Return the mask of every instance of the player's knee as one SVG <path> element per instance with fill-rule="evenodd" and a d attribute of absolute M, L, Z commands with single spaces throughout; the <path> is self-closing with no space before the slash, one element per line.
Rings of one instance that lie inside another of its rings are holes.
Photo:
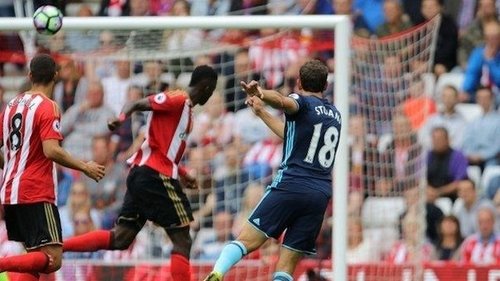
<path fill-rule="evenodd" d="M 188 235 L 186 236 L 176 240 L 174 243 L 172 251 L 175 252 L 179 253 L 187 257 L 189 257 L 189 255 L 191 248 L 192 244 L 192 240 L 190 236 Z"/>
<path fill-rule="evenodd" d="M 111 248 L 114 250 L 127 250 L 134 240 L 137 233 L 136 231 L 130 230 L 126 228 L 121 228 L 113 230 L 113 236 Z"/>
<path fill-rule="evenodd" d="M 57 271 L 61 268 L 62 264 L 62 259 L 60 255 L 52 255 L 50 258 L 50 260 L 44 272 L 43 273 L 49 274 Z"/>

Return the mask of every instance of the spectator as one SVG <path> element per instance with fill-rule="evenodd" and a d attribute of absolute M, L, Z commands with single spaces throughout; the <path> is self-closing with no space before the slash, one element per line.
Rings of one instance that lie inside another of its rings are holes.
<path fill-rule="evenodd" d="M 99 31 L 95 30 L 86 30 L 82 31 L 76 30 L 66 31 L 66 44 L 71 51 L 72 52 L 82 53 L 94 51 L 99 48 Z M 92 17 L 93 13 L 91 7 L 87 4 L 82 4 L 76 14 L 77 17 Z"/>
<path fill-rule="evenodd" d="M 232 14 L 239 15 L 264 15 L 268 14 L 267 3 L 268 5 L 268 0 L 242 0 L 244 1 L 238 0 L 233 0 L 231 3 L 230 11 L 234 13 Z"/>
<path fill-rule="evenodd" d="M 423 234 L 422 231 L 424 222 L 419 219 L 421 215 L 413 213 L 408 213 L 404 218 L 402 224 L 402 240 L 396 242 L 393 246 L 388 256 L 387 261 L 392 264 L 402 264 L 413 263 L 419 261 L 429 261 L 432 259 L 434 250 L 432 244 L 426 241 L 422 241 Z"/>
<path fill-rule="evenodd" d="M 219 146 L 223 146 L 230 143 L 233 139 L 233 129 L 235 124 L 234 119 L 234 113 L 225 111 L 224 103 L 222 95 L 218 93 L 214 93 L 207 103 L 204 109 L 205 111 L 197 115 L 195 119 L 192 131 L 190 135 L 190 143 L 200 146 L 214 145 Z"/>
<path fill-rule="evenodd" d="M 434 244 L 436 244 L 438 240 L 438 225 L 444 216 L 444 215 L 440 208 L 436 206 L 433 202 L 426 200 L 424 207 L 425 209 L 425 218 L 426 222 L 425 235 L 427 240 Z M 405 191 L 404 195 L 407 208 L 404 213 L 400 215 L 400 223 L 399 227 L 400 233 L 403 233 L 402 227 L 402 223 L 405 217 L 409 214 L 419 214 L 416 216 L 421 216 L 422 210 L 421 201 L 422 195 L 418 187 L 413 187 Z"/>
<path fill-rule="evenodd" d="M 230 112 L 235 112 L 240 110 L 246 107 L 244 103 L 246 98 L 246 94 L 242 91 L 240 83 L 242 81 L 260 80 L 260 75 L 252 70 L 252 66 L 249 59 L 248 50 L 244 49 L 240 49 L 234 56 L 234 74 L 228 76 L 225 83 L 224 98 L 224 103 L 226 106 L 226 110 Z"/>
<path fill-rule="evenodd" d="M 129 1 L 125 0 L 101 0 L 101 3 L 100 8 L 98 14 L 100 16 L 113 16 L 111 17 L 128 15 L 130 10 Z"/>
<path fill-rule="evenodd" d="M 111 137 L 110 149 L 113 156 L 118 162 L 124 162 L 135 153 L 142 142 L 144 136 L 142 130 L 146 122 L 146 114 L 142 112 L 134 112 L 119 128 L 114 131 Z M 141 88 L 133 85 L 129 87 L 127 94 L 127 102 L 132 102 L 144 97 L 143 92 Z"/>
<path fill-rule="evenodd" d="M 440 112 L 429 117 L 420 133 L 419 138 L 426 148 L 431 148 L 431 132 L 436 127 L 444 127 L 448 131 L 451 148 L 458 149 L 462 147 L 465 130 L 463 129 L 467 126 L 467 122 L 464 116 L 460 113 L 456 111 L 456 106 L 459 101 L 459 94 L 456 88 L 450 85 L 446 85 L 441 92 L 441 99 L 443 106 Z"/>
<path fill-rule="evenodd" d="M 88 59 L 85 63 L 85 73 L 86 77 L 90 80 L 105 79 L 103 78 L 111 77 L 116 71 L 116 66 L 115 62 L 107 57 L 109 55 L 115 52 L 122 47 L 120 44 L 120 40 L 110 31 L 103 31 L 99 33 L 99 46 L 94 52 L 90 53 L 98 58 Z"/>
<path fill-rule="evenodd" d="M 363 15 L 357 11 L 353 12 L 352 0 L 332 0 L 332 6 L 335 14 L 340 15 L 350 15 L 353 26 L 354 33 L 358 36 L 365 37 L 369 37 L 372 33 Z"/>
<path fill-rule="evenodd" d="M 483 115 L 477 119 L 472 121 L 466 128 L 464 137 L 463 152 L 467 157 L 470 165 L 476 165 L 483 168 L 486 166 L 498 164 L 497 156 L 500 152 L 500 123 L 500 114 L 494 110 L 494 98 L 492 90 L 488 88 L 480 88 L 476 94 L 476 100 L 483 110 Z"/>
<path fill-rule="evenodd" d="M 216 207 L 216 212 L 220 212 L 225 211 L 234 214 L 241 210 L 242 205 L 241 205 L 244 192 L 251 180 L 250 173 L 246 170 L 241 168 L 240 160 L 241 160 L 239 149 L 237 145 L 231 144 L 233 145 L 226 145 L 224 151 L 224 163 L 218 167 L 214 173 L 215 185 Z"/>
<path fill-rule="evenodd" d="M 155 15 L 162 16 L 168 15 L 171 11 L 174 4 L 175 0 L 148 0 L 149 2 L 149 9 L 151 13 L 151 14 Z"/>
<path fill-rule="evenodd" d="M 460 227 L 461 233 L 463 237 L 467 237 L 473 234 L 478 230 L 477 223 L 477 215 L 479 208 L 483 205 L 487 205 L 492 204 L 486 200 L 481 200 L 477 194 L 476 188 L 474 182 L 468 179 L 466 180 L 459 181 L 457 185 L 458 189 L 458 197 L 462 200 L 456 201 L 453 207 L 453 213 L 458 219 L 460 223 Z"/>
<path fill-rule="evenodd" d="M 500 24 L 496 21 L 490 21 L 484 25 L 484 46 L 479 46 L 474 49 L 469 58 L 465 74 L 465 78 L 463 84 L 463 90 L 467 93 L 468 97 L 467 101 L 473 101 L 475 97 L 474 94 L 479 87 L 490 87 L 495 94 L 497 102 L 500 102 L 500 94 L 499 90 L 500 84 Z"/>
<path fill-rule="evenodd" d="M 69 198 L 74 179 L 70 172 L 66 169 L 62 169 L 64 168 L 56 163 L 57 183 L 58 183 L 57 188 L 57 206 L 60 207 L 65 206 Z"/>
<path fill-rule="evenodd" d="M 98 182 L 86 179 L 85 178 L 85 183 L 88 188 L 92 201 L 92 206 L 97 209 L 100 210 L 103 215 L 102 224 L 102 228 L 107 229 L 112 228 L 120 210 L 126 189 L 126 185 L 125 181 L 126 177 L 126 170 L 123 162 L 114 162 L 112 153 L 109 148 L 109 138 L 105 136 L 95 136 L 91 141 L 92 150 L 91 148 L 92 161 L 106 167 L 106 175 Z"/>
<path fill-rule="evenodd" d="M 272 134 L 267 138 L 254 144 L 245 155 L 243 161 L 243 167 L 249 170 L 250 176 L 255 179 L 261 179 L 265 181 L 269 180 L 274 170 L 275 172 L 281 163 L 283 144 L 282 139 L 273 134 Z"/>
<path fill-rule="evenodd" d="M 108 133 L 107 123 L 111 118 L 115 116 L 111 109 L 103 104 L 103 90 L 100 82 L 94 81 L 90 83 L 84 102 L 71 106 L 65 113 L 62 118 L 61 125 L 61 132 L 65 138 L 62 146 L 76 157 L 86 160 L 90 160 L 91 150 L 91 145 L 92 137 Z"/>
<path fill-rule="evenodd" d="M 240 233 L 241 229 L 251 213 L 261 199 L 264 194 L 264 188 L 262 185 L 255 183 L 251 183 L 245 190 L 243 196 L 242 208 L 236 215 L 233 223 L 232 234 L 236 237 Z"/>
<path fill-rule="evenodd" d="M 62 233 L 63 239 L 70 237 L 75 235 L 75 230 L 73 222 L 72 224 L 72 219 L 74 215 L 81 211 L 85 211 L 90 210 L 92 221 L 97 228 L 100 228 L 101 215 L 96 209 L 92 208 L 91 204 L 91 199 L 90 194 L 87 187 L 84 182 L 77 181 L 73 183 L 67 205 L 63 206 L 59 210 L 61 221 L 62 229 Z"/>
<path fill-rule="evenodd" d="M 203 32 L 199 29 L 178 29 L 174 30 L 168 30 L 164 32 L 163 37 L 165 46 L 167 51 L 172 52 L 195 50 L 200 50 L 204 39 Z M 192 71 L 194 64 L 194 58 L 190 57 L 181 57 L 177 59 L 173 59 L 169 61 L 169 71 L 173 73 L 177 76 L 183 72 L 188 72 Z M 189 3 L 185 0 L 176 0 L 169 16 L 182 16 L 180 17 L 190 16 L 190 12 Z"/>
<path fill-rule="evenodd" d="M 456 66 L 457 60 L 458 34 L 457 26 L 451 17 L 442 13 L 443 9 L 444 0 L 422 0 L 422 14 L 427 21 L 440 14 L 441 16 L 441 22 L 438 33 L 437 43 L 434 54 L 434 72 L 437 76 L 450 71 Z"/>
<path fill-rule="evenodd" d="M 149 16 L 153 15 L 150 10 L 150 1 L 148 0 L 128 0 L 129 4 L 130 10 L 129 16 Z"/>
<path fill-rule="evenodd" d="M 427 194 L 429 202 L 433 202 L 440 197 L 447 197 L 454 201 L 457 197 L 457 185 L 459 181 L 467 178 L 467 160 L 461 151 L 457 150 L 451 148 L 448 133 L 446 129 L 442 127 L 435 127 L 432 131 L 432 149 L 427 155 Z"/>
<path fill-rule="evenodd" d="M 478 0 L 478 8 L 476 16 L 472 23 L 463 30 L 461 36 L 459 37 L 458 60 L 459 64 L 463 69 L 467 69 L 467 62 L 474 48 L 479 46 L 480 44 L 484 43 L 483 35 L 484 29 L 485 24 L 491 21 L 498 21 L 497 10 L 495 6 L 495 0 Z"/>
<path fill-rule="evenodd" d="M 379 261 L 380 257 L 376 249 L 370 240 L 365 238 L 363 234 L 363 228 L 361 219 L 359 217 L 355 217 L 348 220 L 348 238 L 347 245 L 346 260 L 348 264 L 361 264 L 375 262 Z"/>
<path fill-rule="evenodd" d="M 439 238 L 438 242 L 436 246 L 436 258 L 439 260 L 452 260 L 458 252 L 458 250 L 463 240 L 460 230 L 460 225 L 458 219 L 454 216 L 450 215 L 443 218 L 439 224 L 438 229 Z"/>
<path fill-rule="evenodd" d="M 500 238 L 494 229 L 495 223 L 495 209 L 488 207 L 480 207 L 477 213 L 478 232 L 467 237 L 461 247 L 461 261 L 476 265 L 498 265 L 500 262 Z"/>
<path fill-rule="evenodd" d="M 375 33 L 376 28 L 382 24 L 384 20 L 383 9 L 383 4 L 384 0 L 354 0 L 354 10 L 362 14 L 366 21 L 371 32 L 371 33 Z"/>
<path fill-rule="evenodd" d="M 143 87 L 146 95 L 156 94 L 162 92 L 166 90 L 171 86 L 169 83 L 171 81 L 167 81 L 162 77 L 163 71 L 163 67 L 162 62 L 158 61 L 148 61 L 143 64 L 143 73 L 140 74 L 132 78 L 134 84 L 137 84 Z"/>
<path fill-rule="evenodd" d="M 53 93 L 55 102 L 59 105 L 59 107 L 63 113 L 70 107 L 75 104 L 79 104 L 84 101 L 86 92 L 88 91 L 88 80 L 83 76 L 82 76 L 73 60 L 65 60 L 60 63 L 59 77 L 60 81 L 55 84 Z"/>
<path fill-rule="evenodd" d="M 87 208 L 77 210 L 72 214 L 71 223 L 74 230 L 74 235 L 76 236 L 81 235 L 87 233 L 96 229 L 95 225 L 92 219 L 91 210 Z M 103 255 L 103 250 L 98 252 L 79 252 L 81 253 L 72 252 L 64 253 L 64 258 L 69 259 L 102 259 Z"/>
<path fill-rule="evenodd" d="M 102 83 L 104 91 L 104 104 L 108 107 L 112 109 L 112 113 L 116 116 L 120 113 L 126 101 L 127 97 L 127 90 L 131 83 L 131 68 L 130 61 L 122 60 L 124 61 L 116 61 L 115 64 L 116 68 L 116 72 L 113 76 L 102 79 Z"/>
<path fill-rule="evenodd" d="M 421 159 L 422 151 L 422 147 L 418 144 L 416 135 L 414 131 L 412 131 L 409 119 L 403 115 L 396 115 L 392 121 L 393 134 L 392 135 L 392 141 L 389 146 L 381 156 L 381 163 L 385 163 L 391 166 L 386 168 L 391 170 L 394 177 L 394 184 L 397 191 L 401 191 L 412 186 L 416 186 L 419 178 L 419 173 L 423 164 Z"/>
<path fill-rule="evenodd" d="M 193 245 L 193 258 L 198 258 L 199 260 L 210 261 L 215 261 L 228 241 L 234 239 L 231 232 L 232 226 L 232 215 L 227 212 L 220 212 L 215 215 L 213 228 L 207 229 L 201 229 L 198 233 L 196 237 L 195 241 Z"/>
<path fill-rule="evenodd" d="M 193 16 L 211 16 L 218 15 L 216 16 L 228 15 L 231 4 L 231 0 L 198 0 L 196 1 L 192 1 L 190 9 L 190 14 Z"/>
<path fill-rule="evenodd" d="M 259 30 L 259 38 L 254 41 L 250 46 L 249 51 L 250 64 L 254 66 L 255 71 L 261 72 L 268 88 L 277 88 L 281 86 L 285 83 L 285 76 L 284 74 L 286 66 L 292 65 L 308 54 L 308 49 L 303 46 L 299 40 L 297 34 L 293 32 L 283 32 L 279 33 L 275 28 L 263 28 Z"/>
<path fill-rule="evenodd" d="M 421 6 L 422 4 L 422 0 L 402 0 L 402 5 L 404 9 L 405 14 L 409 15 L 410 20 L 414 25 L 418 25 L 424 22 L 425 20 L 422 14 Z"/>
<path fill-rule="evenodd" d="M 382 37 L 401 32 L 411 27 L 412 25 L 410 21 L 403 15 L 403 11 L 401 6 L 398 0 L 385 0 L 383 5 L 384 15 L 384 21 L 382 25 L 378 26 L 376 30 L 376 34 L 378 37 Z"/>

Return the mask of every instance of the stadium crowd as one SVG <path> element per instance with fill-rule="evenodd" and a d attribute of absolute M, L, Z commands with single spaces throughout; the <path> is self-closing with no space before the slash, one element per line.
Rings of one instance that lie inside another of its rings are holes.
<path fill-rule="evenodd" d="M 345 14 L 351 16 L 356 36 L 368 38 L 397 38 L 398 34 L 409 32 L 440 14 L 441 20 L 434 52 L 434 63 L 430 68 L 431 86 L 407 87 L 403 98 L 394 99 L 390 106 L 377 112 L 378 123 L 360 105 L 363 96 L 373 93 L 352 94 L 353 106 L 349 120 L 350 182 L 349 189 L 348 216 L 348 263 L 387 262 L 393 264 L 410 263 L 416 258 L 427 261 L 452 260 L 476 264 L 500 264 L 500 0 L 295 0 L 148 0 L 58 1 L 37 0 L 34 5 L 54 4 L 71 16 L 174 16 L 296 14 Z M 166 31 L 154 30 L 125 35 L 107 31 L 62 31 L 36 44 L 37 51 L 55 54 L 60 65 L 59 81 L 54 90 L 54 97 L 62 112 L 61 131 L 65 138 L 62 146 L 80 159 L 91 160 L 106 166 L 106 177 L 97 184 L 72 171 L 58 168 L 58 201 L 65 238 L 100 228 L 110 229 L 114 224 L 125 190 L 126 161 L 140 145 L 143 138 L 147 114 L 136 113 L 117 131 L 110 134 L 106 126 L 108 120 L 119 113 L 125 103 L 161 91 L 185 87 L 193 66 L 207 63 L 216 66 L 222 77 L 218 92 L 195 117 L 184 163 L 198 179 L 200 190 L 187 190 L 196 217 L 192 224 L 193 259 L 214 261 L 225 243 L 235 237 L 281 162 L 283 144 L 245 105 L 239 82 L 255 79 L 286 94 L 294 90 L 298 67 L 306 58 L 322 58 L 334 73 L 331 34 L 305 29 L 288 32 L 267 28 L 258 31 L 197 29 Z M 65 258 L 144 259 L 169 257 L 171 245 L 163 231 L 148 223 L 129 250 L 86 254 L 66 253 Z M 26 84 L 12 86 L 7 82 L 25 75 L 20 37 L 9 33 L 0 33 L 0 95 L 3 107 L 12 94 L 26 89 Z M 139 54 L 141 49 L 152 48 L 173 52 L 193 52 L 178 58 L 142 60 L 106 58 L 131 45 Z M 404 105 L 411 95 L 412 90 L 422 97 L 429 97 L 430 115 L 416 121 L 405 113 Z M 330 208 L 318 241 L 316 259 L 331 259 L 331 242 L 332 208 Z M 277 241 L 271 241 L 263 249 L 249 257 L 271 264 L 279 250 Z M 389 81 L 390 63 L 397 65 L 392 75 L 396 81 L 409 71 L 397 55 L 393 63 L 388 55 L 382 68 Z M 5 225 L 0 226 L 0 255 L 10 255 L 23 250 L 18 244 L 6 241 Z M 13 1 L 0 1 L 0 16 L 14 16 Z M 196 53 L 207 46 L 211 48 L 224 46 L 224 52 Z M 77 59 L 69 54 L 89 54 L 103 59 Z M 419 189 L 417 178 L 426 177 L 427 187 Z M 326 93 L 333 97 L 331 84 Z"/>

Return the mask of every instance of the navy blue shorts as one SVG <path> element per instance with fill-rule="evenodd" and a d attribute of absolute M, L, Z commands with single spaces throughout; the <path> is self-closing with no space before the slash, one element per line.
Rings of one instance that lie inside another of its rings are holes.
<path fill-rule="evenodd" d="M 318 190 L 305 187 L 300 184 L 293 184 L 287 183 L 285 187 L 272 188 L 268 187 L 267 191 L 248 219 L 251 224 L 267 236 L 278 239 L 285 230 L 283 246 L 292 250 L 308 254 L 316 254 L 315 243 L 323 222 L 325 212 L 330 198 L 324 193 Z"/>

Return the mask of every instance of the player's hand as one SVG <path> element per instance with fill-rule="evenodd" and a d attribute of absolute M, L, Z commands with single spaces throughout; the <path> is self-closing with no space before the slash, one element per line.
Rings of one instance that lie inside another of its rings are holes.
<path fill-rule="evenodd" d="M 261 114 L 264 109 L 264 104 L 261 99 L 254 97 L 249 97 L 245 102 L 252 110 L 253 111 L 255 115 L 257 115 Z"/>
<path fill-rule="evenodd" d="M 85 163 L 85 167 L 83 170 L 84 174 L 90 178 L 94 179 L 97 182 L 102 179 L 105 175 L 105 167 L 96 163 L 92 161 L 90 161 Z"/>
<path fill-rule="evenodd" d="M 248 83 L 241 81 L 240 83 L 242 87 L 243 91 L 247 93 L 247 95 L 251 97 L 256 96 L 262 99 L 263 95 L 262 89 L 257 81 L 253 80 Z"/>
<path fill-rule="evenodd" d="M 197 189 L 199 188 L 198 183 L 195 177 L 190 174 L 190 173 L 183 174 L 185 175 L 180 176 L 180 181 L 181 185 L 185 188 L 192 189 Z"/>
<path fill-rule="evenodd" d="M 114 119 L 109 120 L 107 126 L 108 124 L 108 129 L 111 131 L 113 131 L 117 129 L 117 128 L 121 126 L 122 122 L 117 118 L 112 118 Z"/>

